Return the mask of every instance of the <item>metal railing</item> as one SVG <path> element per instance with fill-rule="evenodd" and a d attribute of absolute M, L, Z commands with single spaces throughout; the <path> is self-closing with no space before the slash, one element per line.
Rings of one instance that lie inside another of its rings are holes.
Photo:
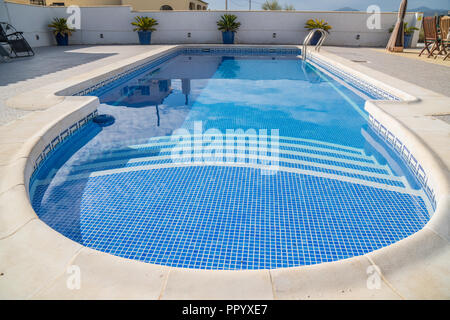
<path fill-rule="evenodd" d="M 322 29 L 312 29 L 305 38 L 304 43 L 303 41 L 302 58 L 304 60 L 306 60 L 307 52 L 307 48 L 313 36 L 314 36 L 317 30 L 321 33 L 321 36 L 315 47 L 315 51 L 319 52 L 322 45 L 327 37 L 328 33 L 328 32 Z"/>

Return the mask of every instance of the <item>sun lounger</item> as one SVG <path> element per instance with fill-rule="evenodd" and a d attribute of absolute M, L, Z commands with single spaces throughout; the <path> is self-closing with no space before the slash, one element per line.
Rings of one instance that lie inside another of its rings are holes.
<path fill-rule="evenodd" d="M 24 37 L 22 32 L 18 32 L 14 27 L 9 24 L 4 22 L 0 22 L 0 43 L 7 43 L 11 50 L 9 56 L 11 58 L 33 56 L 34 52 Z"/>

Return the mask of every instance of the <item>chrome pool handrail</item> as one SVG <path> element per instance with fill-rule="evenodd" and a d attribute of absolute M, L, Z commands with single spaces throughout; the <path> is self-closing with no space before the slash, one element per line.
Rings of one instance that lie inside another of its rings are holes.
<path fill-rule="evenodd" d="M 317 29 L 312 29 L 305 38 L 303 44 L 302 55 L 302 59 L 306 61 L 307 51 L 307 47 L 316 31 L 318 31 L 322 34 L 319 40 L 315 46 L 315 51 L 319 52 L 322 45 L 327 37 L 328 33 L 328 32 L 322 29 L 319 29 L 315 28 Z"/>

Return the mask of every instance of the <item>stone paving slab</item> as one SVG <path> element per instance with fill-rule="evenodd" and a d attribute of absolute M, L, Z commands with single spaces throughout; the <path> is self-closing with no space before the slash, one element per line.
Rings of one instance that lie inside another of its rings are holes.
<path fill-rule="evenodd" d="M 124 59 L 162 47 L 157 45 L 146 46 L 130 45 L 124 46 L 120 45 L 108 46 L 93 46 L 41 47 L 35 48 L 36 56 L 29 58 L 12 59 L 8 62 L 0 63 L 0 126 L 13 121 L 25 115 L 30 112 L 8 107 L 5 102 L 10 98 L 25 92 L 39 88 L 88 71 L 120 61 Z"/>
<path fill-rule="evenodd" d="M 353 47 L 328 47 L 322 47 L 324 51 L 329 52 L 349 60 L 362 61 L 368 62 L 357 62 L 362 65 L 411 83 L 450 97 L 450 67 L 445 65 L 432 64 L 427 62 L 405 57 L 401 55 L 389 54 L 379 50 L 371 48 Z"/>

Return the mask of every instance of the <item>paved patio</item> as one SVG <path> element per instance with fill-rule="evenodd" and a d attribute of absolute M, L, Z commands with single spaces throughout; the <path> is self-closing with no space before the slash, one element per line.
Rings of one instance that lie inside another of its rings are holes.
<path fill-rule="evenodd" d="M 117 45 L 112 46 L 90 46 L 46 47 L 34 48 L 36 55 L 31 58 L 27 58 L 13 59 L 6 63 L 0 63 L 0 125 L 3 125 L 20 117 L 28 113 L 26 111 L 9 108 L 6 104 L 6 100 L 21 93 L 41 87 L 57 81 L 71 77 L 139 54 L 145 52 L 159 48 L 160 46 L 154 45 L 150 47 L 146 46 L 130 45 L 125 46 Z"/>
<path fill-rule="evenodd" d="M 24 58 L 11 61 L 7 63 L 0 63 L 0 126 L 25 115 L 27 111 L 12 109 L 5 104 L 8 99 L 19 94 L 78 74 L 83 73 L 138 54 L 159 48 L 160 46 L 113 45 L 115 46 L 80 46 L 58 47 L 43 47 L 35 49 L 36 56 L 32 58 Z M 450 96 L 450 67 L 445 65 L 433 64 L 400 56 L 388 54 L 372 48 L 324 47 L 324 50 L 350 60 L 365 61 L 360 63 L 368 67 L 445 95 Z"/>
<path fill-rule="evenodd" d="M 365 66 L 386 74 L 417 85 L 444 95 L 450 96 L 450 61 L 445 61 L 449 64 L 437 64 L 431 63 L 425 60 L 435 60 L 431 58 L 412 59 L 403 54 L 391 54 L 387 53 L 383 50 L 372 48 L 346 47 L 323 47 L 325 51 L 332 53 L 347 59 L 357 61 Z M 441 62 L 443 58 L 438 58 Z"/>

